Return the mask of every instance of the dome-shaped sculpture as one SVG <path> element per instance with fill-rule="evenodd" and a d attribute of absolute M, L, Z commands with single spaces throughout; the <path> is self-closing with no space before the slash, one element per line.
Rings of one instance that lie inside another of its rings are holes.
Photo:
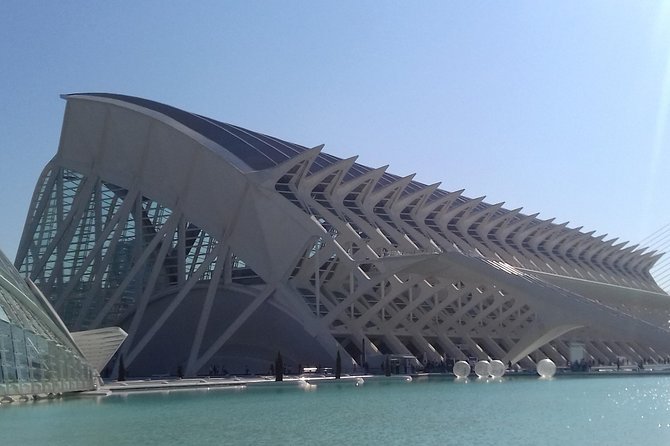
<path fill-rule="evenodd" d="M 476 363 L 474 369 L 476 375 L 480 378 L 487 378 L 491 373 L 491 364 L 486 360 L 481 360 Z"/>
<path fill-rule="evenodd" d="M 539 361 L 537 365 L 537 373 L 543 378 L 550 378 L 554 376 L 556 372 L 556 366 L 554 362 L 550 359 L 544 359 Z"/>
<path fill-rule="evenodd" d="M 505 365 L 502 361 L 498 360 L 493 360 L 490 364 L 491 369 L 490 374 L 491 376 L 495 378 L 499 378 L 503 376 L 505 373 L 505 369 L 506 371 Z"/>
<path fill-rule="evenodd" d="M 454 375 L 458 378 L 465 378 L 470 374 L 471 368 L 468 362 L 464 361 L 459 361 L 454 364 L 453 371 Z"/>

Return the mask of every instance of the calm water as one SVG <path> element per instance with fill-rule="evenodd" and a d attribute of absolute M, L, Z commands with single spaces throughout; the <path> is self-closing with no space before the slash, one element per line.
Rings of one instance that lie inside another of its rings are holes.
<path fill-rule="evenodd" d="M 239 390 L 184 391 L 120 395 L 103 398 L 84 397 L 0 407 L 0 445 L 175 445 L 272 444 L 443 445 L 558 445 L 623 444 L 670 445 L 670 377 L 647 376 L 643 377 L 604 377 L 540 379 L 530 378 L 505 379 L 501 382 L 456 382 L 451 379 L 416 380 L 411 383 L 369 383 L 357 388 L 352 384 L 322 384 L 312 391 L 289 388 L 250 388 Z"/>

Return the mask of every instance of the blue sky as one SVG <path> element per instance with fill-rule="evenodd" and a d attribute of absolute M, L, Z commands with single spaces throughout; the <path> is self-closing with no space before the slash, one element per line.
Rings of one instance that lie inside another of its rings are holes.
<path fill-rule="evenodd" d="M 0 3 L 0 84 L 3 88 L 0 115 L 0 249 L 13 259 L 36 180 L 45 164 L 56 152 L 64 108 L 63 93 L 101 91 L 145 97 L 308 146 L 324 143 L 328 152 L 341 157 L 358 156 L 361 163 L 375 167 L 390 164 L 389 171 L 401 175 L 416 173 L 416 179 L 425 183 L 441 182 L 444 190 L 466 189 L 465 194 L 533 213 L 635 243 L 670 221 L 667 180 L 670 162 L 670 2 L 638 1 L 387 2 L 367 1 L 318 2 L 190 1 L 48 2 L 6 0 Z"/>

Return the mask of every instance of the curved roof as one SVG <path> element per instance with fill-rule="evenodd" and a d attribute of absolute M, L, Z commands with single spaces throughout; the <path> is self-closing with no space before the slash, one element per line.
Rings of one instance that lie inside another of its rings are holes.
<path fill-rule="evenodd" d="M 246 129 L 151 100 L 125 95 L 106 93 L 75 93 L 62 96 L 66 99 L 77 96 L 87 96 L 112 99 L 139 106 L 165 115 L 196 132 L 215 142 L 241 160 L 252 170 L 262 170 L 274 167 L 300 154 L 310 148 Z M 343 159 L 323 152 L 317 156 L 309 168 L 312 173 L 321 170 Z M 356 163 L 345 173 L 345 180 L 357 177 L 375 169 L 364 165 Z M 399 176 L 385 172 L 379 180 L 377 187 L 382 187 L 399 179 Z M 426 186 L 420 182 L 412 181 L 408 187 L 417 190 Z"/>
<path fill-rule="evenodd" d="M 217 143 L 241 160 L 253 170 L 261 170 L 273 167 L 309 149 L 305 147 L 225 123 L 157 102 L 137 97 L 116 94 L 102 93 L 84 93 L 78 94 L 63 95 L 65 99 L 75 96 L 89 96 L 112 99 L 125 102 L 143 107 L 165 115 L 171 118 Z"/>
<path fill-rule="evenodd" d="M 76 93 L 62 96 L 66 99 L 85 98 L 94 99 L 101 98 L 122 102 L 164 115 L 216 144 L 252 171 L 271 169 L 290 160 L 311 149 L 307 147 L 233 125 L 157 102 L 137 97 L 106 93 Z M 473 200 L 462 195 L 459 190 L 445 206 L 448 211 L 467 212 L 459 207 L 472 201 L 472 205 L 466 210 L 469 215 L 479 214 L 479 218 L 485 218 L 483 212 L 490 209 L 495 218 L 506 216 L 506 226 L 523 225 L 525 231 L 530 231 L 534 228 L 540 228 L 546 232 L 547 228 L 558 228 L 561 234 L 579 238 L 580 245 L 593 241 L 601 241 L 603 247 L 614 241 L 602 242 L 604 236 L 594 237 L 594 232 L 583 233 L 580 228 L 572 229 L 567 227 L 567 223 L 556 225 L 552 220 L 537 219 L 538 214 L 526 215 L 517 209 L 511 211 L 502 207 L 502 203 L 492 205 L 484 202 L 482 197 Z M 400 197 L 430 188 L 429 194 L 424 203 L 430 203 L 453 193 L 429 186 L 412 179 L 402 186 Z M 319 151 L 309 166 L 309 173 L 315 173 L 344 160 L 336 156 Z M 638 256 L 643 256 L 652 263 L 656 261 L 655 252 L 646 252 L 648 248 L 641 248 L 636 245 L 623 249 L 624 243 L 617 246 L 615 251 L 619 254 L 631 254 L 626 256 L 628 260 Z M 376 169 L 357 163 L 352 163 L 343 174 L 342 181 L 346 182 L 366 174 Z M 400 176 L 384 171 L 378 178 L 373 187 L 375 191 L 401 180 Z M 478 226 L 478 220 L 473 220 L 472 224 Z M 571 251 L 562 254 L 569 256 Z M 495 231 L 495 227 L 488 230 Z"/>

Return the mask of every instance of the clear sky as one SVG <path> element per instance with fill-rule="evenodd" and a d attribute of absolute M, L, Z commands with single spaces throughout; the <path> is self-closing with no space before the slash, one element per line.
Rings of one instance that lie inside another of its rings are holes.
<path fill-rule="evenodd" d="M 60 93 L 104 91 L 145 97 L 311 147 L 323 143 L 327 152 L 342 157 L 360 155 L 359 162 L 374 167 L 390 164 L 389 171 L 401 175 L 416 173 L 416 179 L 427 184 L 440 181 L 445 190 L 465 189 L 468 197 L 486 196 L 489 203 L 505 202 L 508 209 L 523 207 L 525 211 L 616 238 L 638 242 L 670 221 L 667 180 L 670 166 L 670 2 L 642 1 L 392 1 L 295 2 L 291 1 L 107 1 L 0 1 L 0 249 L 13 259 L 35 184 L 42 168 L 56 152 L 64 107 Z"/>

